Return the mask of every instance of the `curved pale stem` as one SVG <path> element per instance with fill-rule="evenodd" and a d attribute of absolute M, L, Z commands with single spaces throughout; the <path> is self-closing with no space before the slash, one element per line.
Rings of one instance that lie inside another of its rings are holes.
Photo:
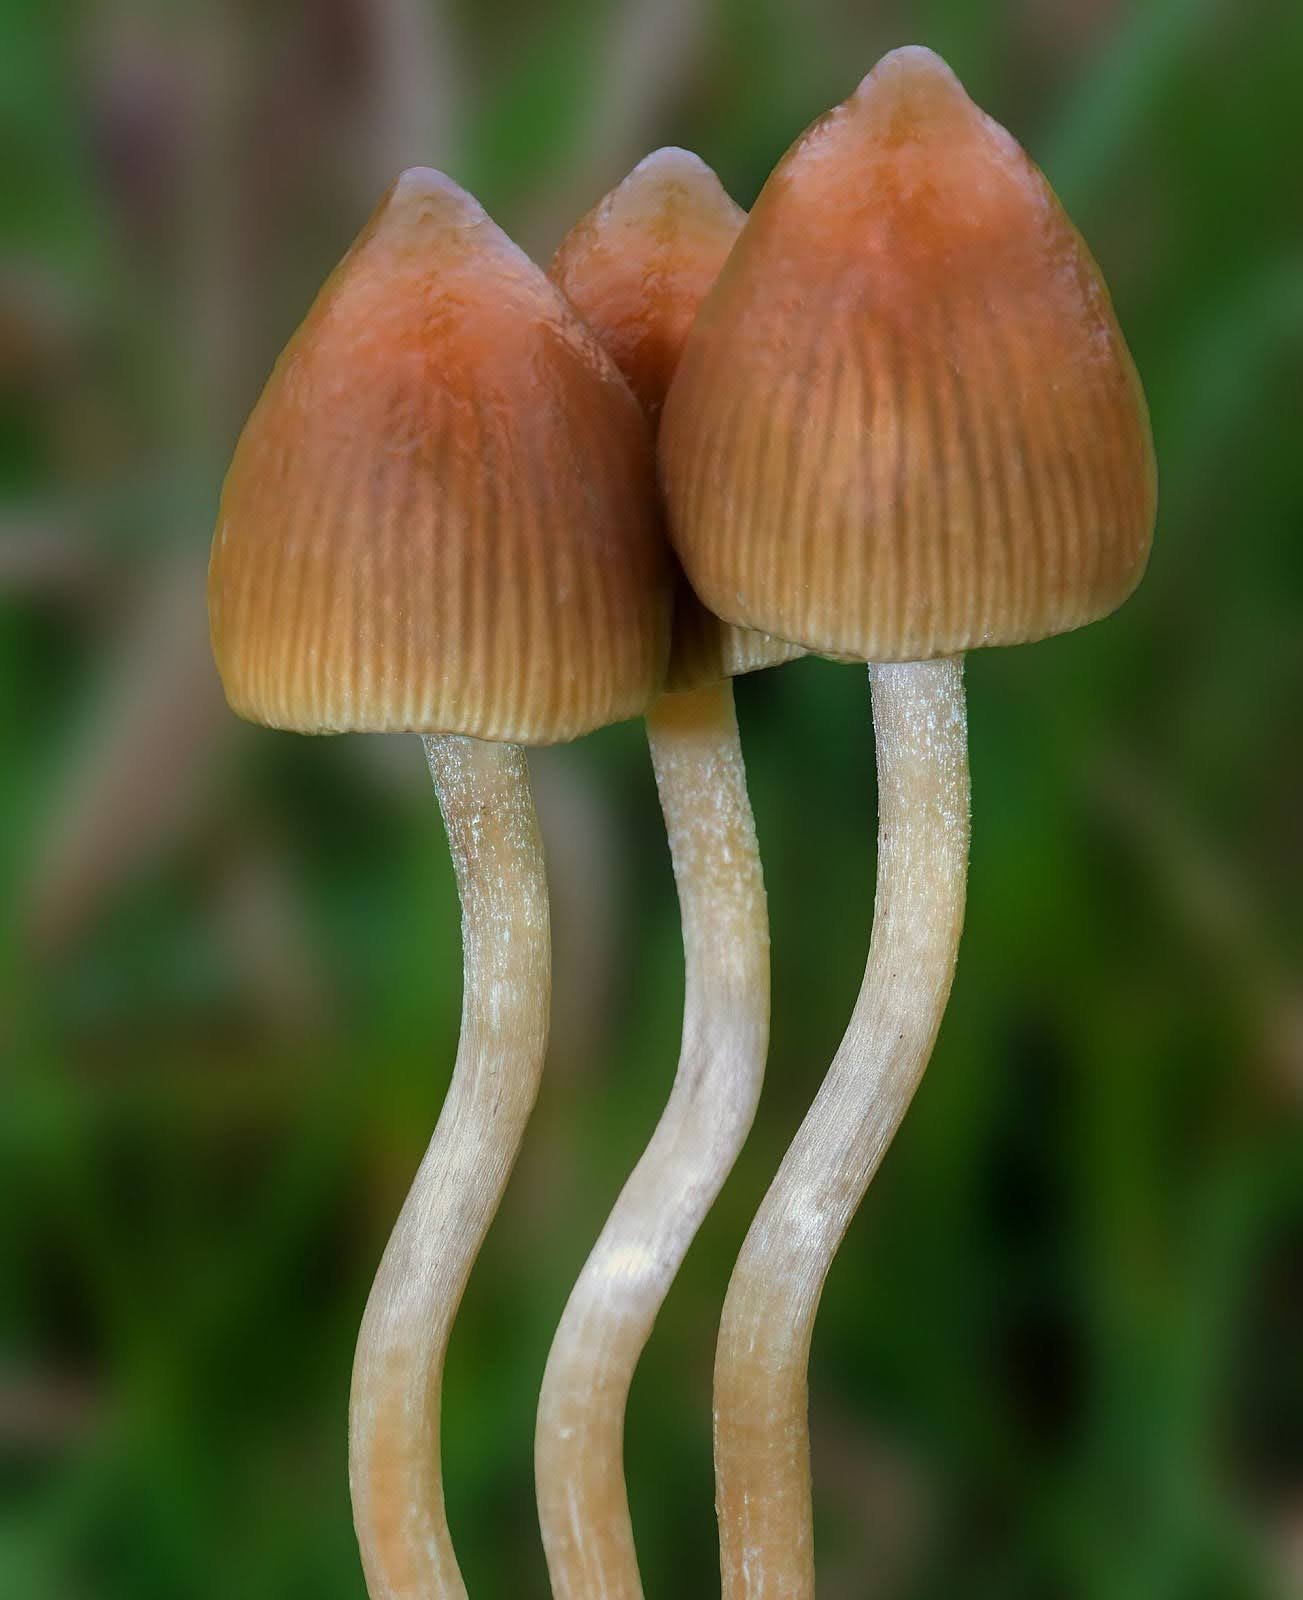
<path fill-rule="evenodd" d="M 475 1257 L 500 1202 L 537 1091 L 547 1038 L 550 989 L 549 917 L 542 851 L 524 754 L 518 747 L 449 736 L 423 740 L 447 831 L 462 907 L 464 982 L 460 1041 L 454 1072 L 437 1126 L 384 1253 L 364 1314 L 354 1364 L 350 1411 L 350 1481 L 357 1534 L 371 1600 L 443 1600 L 466 1595 L 446 1522 L 439 1445 L 442 1374 L 449 1333 Z"/>
<path fill-rule="evenodd" d="M 806 1375 L 813 1327 L 825 1279 L 846 1229 L 913 1096 L 930 1054 L 950 990 L 963 916 L 969 829 L 969 787 L 961 659 L 871 667 L 879 786 L 879 853 L 874 922 L 866 972 L 850 1024 L 825 1080 L 749 1230 L 731 1280 L 723 1313 L 715 1374 L 715 1453 L 724 1600 L 808 1600 L 815 1594 Z"/>
<path fill-rule="evenodd" d="M 634 1600 L 642 1595 L 623 1473 L 623 1428 L 629 1385 L 653 1323 L 690 1243 L 732 1166 L 753 1119 L 767 1046 L 769 1014 L 768 927 L 763 883 L 730 685 L 662 697 L 647 717 L 649 741 L 670 843 L 682 917 L 686 977 L 682 1049 L 671 1096 L 650 1143 L 628 1180 L 571 1294 L 549 1356 L 541 1397 L 536 1436 L 536 1473 L 541 1523 L 555 1600 Z"/>

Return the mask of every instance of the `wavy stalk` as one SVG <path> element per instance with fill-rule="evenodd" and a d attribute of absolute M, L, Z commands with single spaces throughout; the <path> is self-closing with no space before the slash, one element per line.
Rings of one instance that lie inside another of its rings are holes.
<path fill-rule="evenodd" d="M 962 658 L 870 667 L 878 768 L 879 848 L 873 931 L 865 976 L 851 1020 L 833 1063 L 750 1228 L 732 1276 L 723 1313 L 715 1373 L 715 1454 L 724 1600 L 808 1600 L 815 1594 L 808 1422 L 808 1359 L 818 1303 L 834 1256 L 923 1074 L 948 998 L 963 919 L 969 830 L 969 788 Z"/>
<path fill-rule="evenodd" d="M 385 1250 L 363 1317 L 354 1364 L 350 1411 L 350 1478 L 355 1522 L 370 1600 L 464 1600 L 466 1592 L 447 1527 L 439 1446 L 442 1375 L 449 1334 L 474 1260 L 501 1199 L 538 1088 L 546 1045 L 550 992 L 549 916 L 542 850 L 524 753 L 520 748 L 453 736 L 423 739 L 454 862 L 462 911 L 464 982 L 460 1041 L 453 1076 L 432 1138 Z"/>
<path fill-rule="evenodd" d="M 769 1021 L 768 925 L 763 882 L 730 685 L 724 683 L 659 699 L 647 716 L 648 737 L 672 855 L 683 925 L 685 998 L 681 1054 L 670 1098 L 652 1137 L 617 1201 L 568 1301 L 546 1365 L 536 1432 L 536 1472 L 541 1523 L 555 1600 L 635 1600 L 642 1595 L 623 1470 L 623 1422 L 632 1375 L 684 1254 L 737 1157 L 753 1118 L 763 1072 Z"/>

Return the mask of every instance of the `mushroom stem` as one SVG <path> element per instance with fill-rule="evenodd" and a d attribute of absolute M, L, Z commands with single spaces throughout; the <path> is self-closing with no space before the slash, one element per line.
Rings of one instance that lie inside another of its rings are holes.
<path fill-rule="evenodd" d="M 962 657 L 870 667 L 877 754 L 880 823 L 875 913 L 866 972 L 851 1020 L 831 1067 L 749 1230 L 732 1276 L 724 1307 L 715 1373 L 715 1459 L 724 1600 L 809 1600 L 815 1593 L 808 1421 L 808 1359 L 818 1303 L 834 1256 L 921 1079 L 948 999 L 962 925 L 969 830 L 969 787 Z"/>
<path fill-rule="evenodd" d="M 537 1422 L 536 1471 L 540 1519 L 555 1600 L 637 1600 L 642 1594 L 623 1472 L 623 1427 L 630 1382 L 661 1305 L 694 1236 L 730 1170 L 751 1125 L 762 1079 L 769 1020 L 768 924 L 762 875 L 730 683 L 660 697 L 647 716 L 649 743 L 671 850 L 681 912 L 685 961 L 685 995 L 681 1054 L 670 1098 L 650 1141 L 619 1196 L 568 1301 L 547 1362 Z"/>
<path fill-rule="evenodd" d="M 452 1078 L 435 1130 L 384 1254 L 364 1312 L 354 1364 L 350 1409 L 350 1477 L 354 1519 L 371 1600 L 444 1600 L 467 1595 L 447 1527 L 439 1446 L 441 1387 L 448 1338 L 471 1268 L 502 1196 L 538 1089 L 547 1038 L 550 994 L 549 916 L 542 849 L 524 752 L 518 747 L 454 735 L 422 739 L 448 835 L 461 900 L 464 979 L 460 1042 Z"/>

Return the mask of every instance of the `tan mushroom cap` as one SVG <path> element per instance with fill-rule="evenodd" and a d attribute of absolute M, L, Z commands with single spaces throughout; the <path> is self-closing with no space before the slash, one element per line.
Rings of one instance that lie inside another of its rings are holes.
<path fill-rule="evenodd" d="M 562 740 L 644 710 L 661 686 L 668 647 L 672 568 L 655 508 L 654 457 L 647 421 L 612 361 L 561 294 L 466 193 L 437 172 L 417 168 L 400 176 L 328 282 L 280 358 L 241 436 L 225 483 L 208 576 L 213 651 L 232 708 L 252 720 L 304 732 L 410 730 L 533 743 Z"/>
<path fill-rule="evenodd" d="M 973 105 L 948 67 L 927 49 L 907 48 L 885 56 L 849 100 L 813 124 L 776 167 L 692 331 L 666 405 L 659 441 L 673 540 L 699 596 L 721 616 L 824 652 L 870 660 L 910 660 L 1049 636 L 1106 615 L 1127 597 L 1145 570 L 1155 511 L 1155 473 L 1147 410 L 1100 272 L 1042 176 L 1010 135 Z"/>
<path fill-rule="evenodd" d="M 668 146 L 651 154 L 569 231 L 554 257 L 549 273 L 604 343 L 655 425 L 699 306 L 713 284 L 746 219 L 708 164 L 686 150 Z M 702 606 L 681 577 L 675 607 L 674 633 L 666 689 L 685 690 L 791 659 L 803 653 L 798 647 L 723 623 Z"/>

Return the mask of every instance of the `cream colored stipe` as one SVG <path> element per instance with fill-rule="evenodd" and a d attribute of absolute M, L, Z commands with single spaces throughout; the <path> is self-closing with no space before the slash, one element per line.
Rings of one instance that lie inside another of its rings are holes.
<path fill-rule="evenodd" d="M 962 661 L 946 660 L 871 668 L 879 800 L 879 856 L 871 943 L 863 984 L 843 1042 L 748 1232 L 730 1282 L 722 1319 L 715 1372 L 715 1459 L 724 1600 L 811 1600 L 815 1594 L 807 1388 L 810 1345 L 822 1287 L 844 1234 L 905 1112 L 927 1064 L 948 998 L 963 920 L 969 832 L 969 787 Z"/>
<path fill-rule="evenodd" d="M 624 1479 L 624 1415 L 632 1375 L 682 1259 L 738 1154 L 752 1121 L 764 1069 L 769 1023 L 768 921 L 761 869 L 729 684 L 716 684 L 687 694 L 662 696 L 648 716 L 648 736 L 670 843 L 682 917 L 686 976 L 682 1047 L 671 1097 L 648 1146 L 628 1180 L 570 1296 L 549 1356 L 540 1399 L 536 1439 L 536 1471 L 541 1522 L 554 1600 L 636 1600 L 642 1594 Z"/>
<path fill-rule="evenodd" d="M 518 748 L 453 736 L 424 741 L 446 827 L 461 899 L 464 975 L 461 1034 L 453 1076 L 434 1132 L 381 1261 L 364 1314 L 355 1356 L 350 1411 L 349 1467 L 354 1520 L 371 1600 L 465 1600 L 466 1590 L 455 1558 L 445 1512 L 439 1434 L 443 1369 L 449 1335 L 471 1269 L 505 1188 L 539 1085 L 548 1032 L 550 989 L 549 913 L 542 852 L 524 753 Z"/>

